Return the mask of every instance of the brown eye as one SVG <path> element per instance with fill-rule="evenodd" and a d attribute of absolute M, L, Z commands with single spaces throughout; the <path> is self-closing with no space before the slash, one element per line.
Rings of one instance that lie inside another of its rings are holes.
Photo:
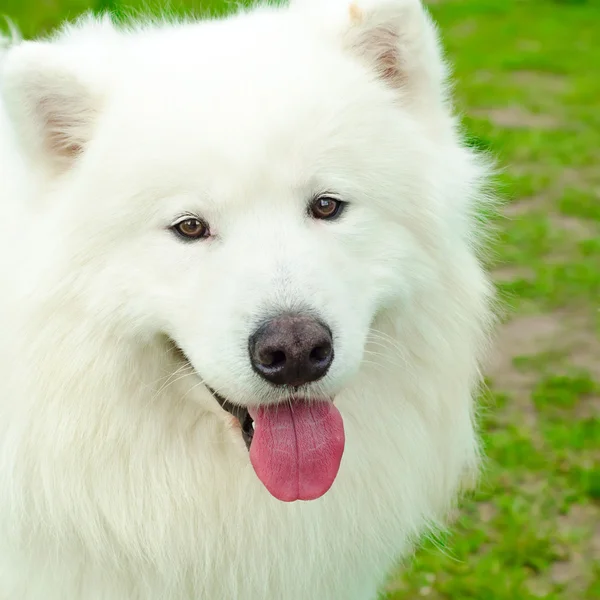
<path fill-rule="evenodd" d="M 207 224 L 199 219 L 191 217 L 178 222 L 172 226 L 172 229 L 181 237 L 187 240 L 196 240 L 208 237 L 210 234 L 209 229 Z"/>
<path fill-rule="evenodd" d="M 310 213 L 315 219 L 326 220 L 333 220 L 340 216 L 344 208 L 346 203 L 330 196 L 319 196 L 310 204 Z"/>

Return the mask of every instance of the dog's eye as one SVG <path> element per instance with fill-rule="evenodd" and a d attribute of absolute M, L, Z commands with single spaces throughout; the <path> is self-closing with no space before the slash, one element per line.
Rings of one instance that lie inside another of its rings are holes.
<path fill-rule="evenodd" d="M 316 219 L 325 220 L 332 220 L 338 218 L 344 210 L 346 203 L 333 197 L 323 195 L 325 196 L 320 196 L 313 200 L 309 207 L 310 215 Z"/>
<path fill-rule="evenodd" d="M 171 229 L 179 236 L 184 239 L 192 241 L 209 237 L 210 233 L 208 225 L 203 221 L 194 217 L 187 217 L 172 225 Z"/>

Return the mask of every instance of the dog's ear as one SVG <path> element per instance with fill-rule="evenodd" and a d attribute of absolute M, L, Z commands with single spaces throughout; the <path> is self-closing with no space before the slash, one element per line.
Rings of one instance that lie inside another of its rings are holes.
<path fill-rule="evenodd" d="M 57 174 L 69 169 L 85 149 L 92 137 L 95 125 L 103 105 L 105 91 L 102 71 L 106 72 L 106 61 L 90 61 L 90 49 L 83 47 L 79 50 L 72 45 L 55 42 L 23 42 L 8 50 L 2 61 L 0 75 L 3 99 L 19 140 L 27 156 L 35 163 L 52 174 Z"/>
<path fill-rule="evenodd" d="M 349 26 L 345 37 L 351 49 L 370 63 L 382 79 L 395 88 L 407 91 L 410 96 L 421 97 L 430 95 L 439 96 L 441 86 L 445 77 L 445 68 L 442 60 L 435 29 L 419 0 L 356 0 L 348 5 Z"/>
<path fill-rule="evenodd" d="M 405 103 L 409 103 L 416 107 L 443 102 L 445 95 L 446 66 L 443 59 L 435 27 L 419 0 L 293 0 L 292 7 L 310 16 L 313 21 L 319 21 L 331 31 L 332 27 L 342 38 L 344 46 L 378 75 L 388 85 L 397 91 Z"/>

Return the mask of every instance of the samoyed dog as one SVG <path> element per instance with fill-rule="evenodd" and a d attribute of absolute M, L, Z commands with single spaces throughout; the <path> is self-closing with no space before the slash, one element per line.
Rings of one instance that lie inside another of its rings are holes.
<path fill-rule="evenodd" d="M 296 0 L 285 6 L 259 5 L 226 18 L 192 22 L 149 22 L 124 26 L 90 18 L 68 27 L 48 41 L 15 42 L 2 54 L 0 290 L 0 600 L 374 600 L 390 572 L 425 532 L 440 526 L 463 485 L 478 468 L 474 402 L 491 321 L 491 288 L 480 262 L 479 204 L 485 197 L 486 167 L 461 140 L 446 91 L 446 71 L 432 23 L 417 0 Z"/>

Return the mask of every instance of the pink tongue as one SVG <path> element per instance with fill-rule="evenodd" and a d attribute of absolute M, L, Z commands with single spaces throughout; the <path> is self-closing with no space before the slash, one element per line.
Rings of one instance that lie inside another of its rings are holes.
<path fill-rule="evenodd" d="M 317 499 L 330 489 L 338 472 L 344 448 L 345 439 L 342 416 L 332 402 L 325 401 L 317 403 L 299 402 L 250 409 L 250 413 L 255 423 L 255 430 L 250 449 L 250 459 L 256 473 L 269 492 L 277 499 L 287 502 Z"/>

